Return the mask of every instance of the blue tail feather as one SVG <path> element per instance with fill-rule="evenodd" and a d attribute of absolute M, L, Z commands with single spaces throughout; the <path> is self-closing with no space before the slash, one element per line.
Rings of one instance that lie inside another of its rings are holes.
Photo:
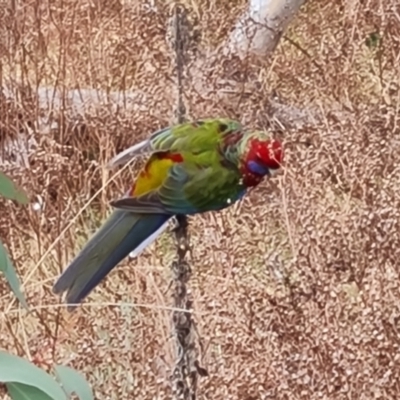
<path fill-rule="evenodd" d="M 135 214 L 128 212 L 116 210 L 96 233 L 88 242 L 77 256 L 59 278 L 52 289 L 56 293 L 60 293 L 66 290 L 67 292 L 66 302 L 70 304 L 75 304 L 79 303 L 94 289 L 115 266 L 141 245 L 153 234 L 165 224 L 172 216 L 163 214 Z"/>

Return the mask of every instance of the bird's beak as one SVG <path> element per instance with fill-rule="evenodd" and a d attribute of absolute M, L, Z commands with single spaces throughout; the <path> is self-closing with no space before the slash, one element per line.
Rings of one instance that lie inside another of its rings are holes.
<path fill-rule="evenodd" d="M 282 170 L 283 169 L 280 168 L 276 169 L 269 169 L 269 172 L 271 176 L 275 176 L 279 174 Z"/>

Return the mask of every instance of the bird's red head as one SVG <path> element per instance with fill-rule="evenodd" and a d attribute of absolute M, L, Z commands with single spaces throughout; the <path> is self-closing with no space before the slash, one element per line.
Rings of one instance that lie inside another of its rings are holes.
<path fill-rule="evenodd" d="M 270 173 L 279 169 L 283 160 L 283 150 L 281 142 L 273 139 L 267 140 L 259 138 L 253 138 L 250 142 L 245 164 L 247 168 L 251 173 L 262 176 L 270 174 Z"/>

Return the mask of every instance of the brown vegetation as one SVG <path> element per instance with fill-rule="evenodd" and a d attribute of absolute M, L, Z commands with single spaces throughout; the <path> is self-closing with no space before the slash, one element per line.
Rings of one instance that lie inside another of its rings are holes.
<path fill-rule="evenodd" d="M 201 362 L 210 375 L 200 381 L 198 399 L 397 399 L 400 392 L 400 281 L 398 261 L 400 257 L 400 80 L 400 10 L 396 0 L 342 1 L 329 2 L 309 1 L 270 59 L 243 62 L 219 58 L 203 75 L 210 93 L 205 100 L 193 87 L 194 76 L 185 80 L 186 104 L 190 118 L 223 115 L 238 117 L 249 125 L 269 128 L 268 100 L 275 89 L 285 102 L 319 115 L 314 124 L 297 129 L 284 129 L 288 155 L 283 175 L 265 183 L 230 210 L 191 218 L 194 317 L 203 346 Z M 106 91 L 144 92 L 140 100 L 123 110 L 108 104 L 85 112 L 78 123 L 67 105 L 51 115 L 58 127 L 52 130 L 30 123 L 30 134 L 36 138 L 36 149 L 29 157 L 29 169 L 5 163 L 5 168 L 42 206 L 41 213 L 5 202 L 0 203 L 0 238 L 6 243 L 24 283 L 24 288 L 34 313 L 22 312 L 0 279 L 0 346 L 35 360 L 41 366 L 67 362 L 86 374 L 100 399 L 171 399 L 168 377 L 174 361 L 170 322 L 169 268 L 174 249 L 170 235 L 166 234 L 137 260 L 123 262 L 73 315 L 69 315 L 51 291 L 53 281 L 107 212 L 107 201 L 118 196 L 133 178 L 125 171 L 105 186 L 111 175 L 103 168 L 112 155 L 173 120 L 175 93 L 169 49 L 165 39 L 170 6 L 164 2 L 62 0 L 21 2 L 0 14 L 0 79 L 3 86 L 10 81 L 20 85 L 18 103 L 1 99 L 0 141 L 5 142 L 27 128 L 26 122 L 49 116 L 37 107 L 34 94 L 37 86 L 54 86 L 60 89 L 100 89 Z M 202 0 L 188 2 L 196 31 L 190 57 L 201 57 L 201 49 L 216 46 L 227 34 L 244 3 L 235 2 Z M 238 85 L 234 94 L 222 93 L 221 76 Z M 308 148 L 293 142 L 309 140 Z"/>

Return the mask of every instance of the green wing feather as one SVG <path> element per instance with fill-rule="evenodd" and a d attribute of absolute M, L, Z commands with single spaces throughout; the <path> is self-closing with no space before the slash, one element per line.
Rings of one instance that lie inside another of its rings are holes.
<path fill-rule="evenodd" d="M 229 206 L 244 195 L 246 188 L 242 185 L 240 180 L 241 176 L 238 170 L 223 167 L 220 163 L 214 163 L 211 161 L 208 165 L 195 163 L 196 157 L 191 155 L 183 163 L 173 166 L 170 170 L 167 178 L 160 188 L 145 195 L 136 197 L 127 197 L 111 202 L 113 207 L 127 211 L 135 212 L 178 214 L 191 214 L 222 209 Z"/>
<path fill-rule="evenodd" d="M 239 132 L 243 132 L 243 127 L 240 122 L 226 118 L 210 118 L 187 122 L 162 129 L 152 134 L 150 138 L 131 147 L 116 155 L 108 164 L 108 168 L 112 168 L 121 165 L 125 164 L 138 155 L 148 152 L 166 150 L 182 152 L 187 151 L 194 153 L 203 152 L 208 149 L 211 150 L 216 149 L 219 143 L 228 136 Z"/>
<path fill-rule="evenodd" d="M 214 150 L 224 137 L 238 131 L 243 131 L 243 126 L 237 121 L 225 118 L 218 118 L 216 119 L 206 119 L 183 123 L 157 132 L 152 135 L 149 140 L 150 144 L 152 150 L 166 150 L 183 152 L 188 151 L 192 153 L 203 152 L 207 150 Z"/>

